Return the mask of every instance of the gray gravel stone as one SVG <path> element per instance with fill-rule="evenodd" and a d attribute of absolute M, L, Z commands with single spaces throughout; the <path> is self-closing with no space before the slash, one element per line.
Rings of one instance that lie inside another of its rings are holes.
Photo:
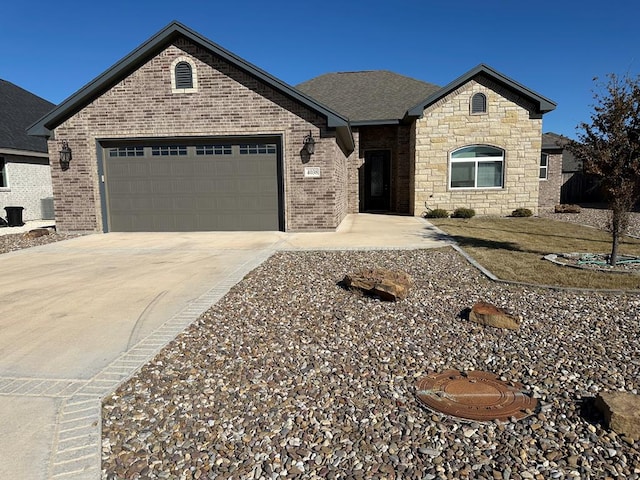
<path fill-rule="evenodd" d="M 613 473 L 630 478 L 640 475 L 640 447 L 606 431 L 594 416 L 589 399 L 602 390 L 637 391 L 640 377 L 639 295 L 559 291 L 511 286 L 489 282 L 452 250 L 278 253 L 247 277 L 103 403 L 103 475 L 107 478 L 141 478 L 140 465 L 149 466 L 144 478 L 208 478 L 494 478 L 497 471 L 507 478 L 551 478 L 559 473 L 568 478 L 602 478 Z M 466 370 L 482 369 L 521 383 L 541 401 L 541 411 L 520 422 L 470 422 L 427 411 L 415 397 L 414 382 L 425 373 L 450 369 Z M 416 283 L 406 300 L 391 304 L 344 290 L 338 284 L 347 271 L 371 266 L 399 269 L 411 275 Z M 460 319 L 460 312 L 482 298 L 522 317 L 520 332 L 493 329 Z"/>

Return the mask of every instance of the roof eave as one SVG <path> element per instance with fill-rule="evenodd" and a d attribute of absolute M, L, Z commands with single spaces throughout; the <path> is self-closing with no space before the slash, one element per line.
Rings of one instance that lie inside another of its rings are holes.
<path fill-rule="evenodd" d="M 129 74 L 137 69 L 145 61 L 160 52 L 178 36 L 182 36 L 219 56 L 286 95 L 302 103 L 308 107 L 326 117 L 329 127 L 349 126 L 348 119 L 320 104 L 313 99 L 257 67 L 251 64 L 178 22 L 174 21 L 168 25 L 152 37 L 67 99 L 27 129 L 27 134 L 35 136 L 50 136 L 54 129 Z"/>
<path fill-rule="evenodd" d="M 555 109 L 557 104 L 554 102 L 484 64 L 480 64 L 456 79 L 413 107 L 406 111 L 405 118 L 421 118 L 425 108 L 452 92 L 476 76 L 483 73 L 489 76 L 500 83 L 533 101 L 537 106 L 536 114 L 545 114 Z"/>
<path fill-rule="evenodd" d="M 339 147 L 344 154 L 347 158 L 355 149 L 355 141 L 353 137 L 352 131 L 349 125 L 344 126 L 340 126 L 336 127 L 336 140 Z"/>
<path fill-rule="evenodd" d="M 358 126 L 365 126 L 388 125 L 396 125 L 400 124 L 400 119 L 376 119 L 374 120 L 363 120 L 351 121 L 351 126 L 355 127 Z"/>

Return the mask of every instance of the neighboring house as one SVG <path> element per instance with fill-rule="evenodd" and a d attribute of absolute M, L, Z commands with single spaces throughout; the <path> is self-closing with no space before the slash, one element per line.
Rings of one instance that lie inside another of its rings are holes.
<path fill-rule="evenodd" d="M 293 88 L 175 21 L 37 122 L 28 133 L 49 138 L 57 226 L 64 231 L 313 230 L 335 229 L 350 212 L 377 211 L 418 215 L 426 208 L 472 207 L 480 214 L 508 215 L 515 207 L 538 209 L 542 114 L 554 109 L 556 104 L 483 64 L 442 88 L 389 72 L 359 72 L 324 75 Z M 66 141 L 73 154 L 68 170 L 59 167 L 57 157 Z"/>
<path fill-rule="evenodd" d="M 5 207 L 23 207 L 22 220 L 52 219 L 52 186 L 46 140 L 28 135 L 25 129 L 52 109 L 55 105 L 7 81 L 0 79 L 0 215 L 5 216 Z"/>
<path fill-rule="evenodd" d="M 561 203 L 561 191 L 563 183 L 563 157 L 568 138 L 549 132 L 542 135 L 542 150 L 540 162 L 539 177 L 540 182 L 539 193 L 539 208 L 552 208 L 556 205 Z"/>
<path fill-rule="evenodd" d="M 543 134 L 540 174 L 541 178 L 539 208 L 548 208 L 560 203 L 566 204 L 587 203 L 599 203 L 605 201 L 599 190 L 599 183 L 595 177 L 584 173 L 582 161 L 576 158 L 566 147 L 571 139 L 555 133 L 550 132 Z M 546 172 L 546 180 L 543 178 Z"/>

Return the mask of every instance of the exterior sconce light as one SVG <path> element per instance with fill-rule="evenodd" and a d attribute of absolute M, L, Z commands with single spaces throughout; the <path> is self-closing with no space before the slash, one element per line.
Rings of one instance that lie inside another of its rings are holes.
<path fill-rule="evenodd" d="M 315 150 L 315 141 L 312 136 L 311 131 L 309 131 L 309 133 L 304 139 L 303 143 L 303 147 L 309 155 L 310 155 L 314 154 Z"/>
<path fill-rule="evenodd" d="M 60 165 L 62 170 L 68 170 L 70 162 L 72 158 L 72 152 L 66 140 L 62 140 L 62 147 L 59 153 L 60 155 Z"/>

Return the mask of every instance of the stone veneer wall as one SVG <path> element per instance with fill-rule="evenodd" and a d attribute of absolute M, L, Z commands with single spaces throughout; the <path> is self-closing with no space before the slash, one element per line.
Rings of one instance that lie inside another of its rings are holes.
<path fill-rule="evenodd" d="M 335 228 L 347 212 L 346 185 L 337 185 L 334 172 L 345 169 L 334 165 L 345 161 L 343 153 L 336 147 L 335 132 L 326 129 L 326 119 L 217 57 L 183 39 L 179 39 L 56 128 L 49 145 L 52 158 L 52 177 L 57 223 L 60 231 L 102 231 L 102 221 L 97 166 L 97 139 L 118 139 L 207 136 L 276 135 L 283 136 L 283 157 L 285 229 L 290 230 L 319 230 Z M 173 93 L 171 83 L 171 64 L 183 55 L 193 60 L 197 76 L 197 90 L 190 93 Z M 316 151 L 307 164 L 321 167 L 322 177 L 315 179 L 304 177 L 304 165 L 301 155 L 303 137 L 311 131 L 316 141 Z M 56 160 L 63 139 L 68 141 L 74 155 L 69 170 L 62 172 Z"/>
<path fill-rule="evenodd" d="M 508 215 L 515 209 L 521 207 L 537 212 L 539 183 L 538 174 L 541 146 L 542 118 L 534 114 L 532 105 L 486 78 L 479 76 L 425 109 L 424 116 L 415 122 L 411 138 L 411 148 L 415 155 L 416 163 L 409 185 L 415 188 L 414 213 L 419 214 L 425 210 L 425 202 L 431 208 L 442 208 L 451 211 L 459 207 L 471 207 L 480 215 Z M 458 148 L 476 144 L 490 145 L 503 149 L 505 154 L 504 188 L 497 190 L 486 189 L 454 190 L 449 189 L 449 154 Z M 487 96 L 487 114 L 470 115 L 470 99 L 478 91 Z"/>
<path fill-rule="evenodd" d="M 22 217 L 24 221 L 42 219 L 43 215 L 41 203 L 42 199 L 52 197 L 52 189 L 49 162 L 47 158 L 31 157 L 17 155 L 1 154 L 0 158 L 5 160 L 5 170 L 8 186 L 0 188 L 0 216 L 5 217 L 6 213 L 3 207 L 12 206 L 19 206 L 23 207 Z"/>
<path fill-rule="evenodd" d="M 539 201 L 538 206 L 541 208 L 550 208 L 560 203 L 561 191 L 563 181 L 562 166 L 562 152 L 551 153 L 545 152 L 548 153 L 548 172 L 546 180 L 540 179 L 539 182 Z"/>
<path fill-rule="evenodd" d="M 409 186 L 411 161 L 410 152 L 410 143 L 411 127 L 403 125 L 390 125 L 386 126 L 366 126 L 360 127 L 360 165 L 364 163 L 366 150 L 390 150 L 390 207 L 392 212 L 399 213 L 412 213 L 412 192 Z"/>

